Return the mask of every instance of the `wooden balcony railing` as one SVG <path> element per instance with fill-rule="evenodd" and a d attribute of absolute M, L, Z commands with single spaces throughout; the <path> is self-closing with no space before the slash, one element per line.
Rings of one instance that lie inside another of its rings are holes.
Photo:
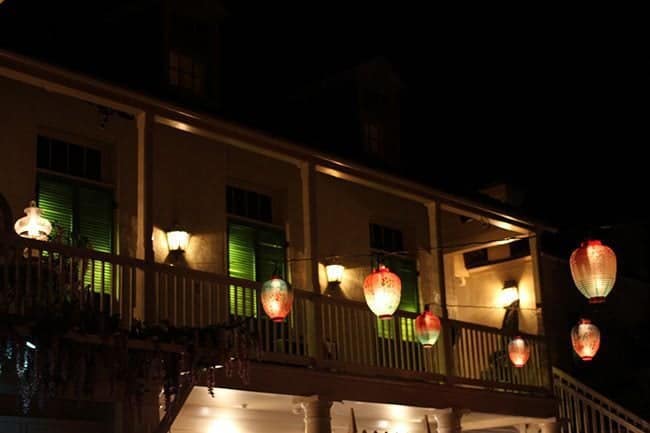
<path fill-rule="evenodd" d="M 452 320 L 444 320 L 440 340 L 432 349 L 424 350 L 415 337 L 414 322 L 416 314 L 398 311 L 392 320 L 379 321 L 364 303 L 323 296 L 296 289 L 292 312 L 284 323 L 275 323 L 269 320 L 259 303 L 260 283 L 254 282 L 56 244 L 30 240 L 2 234 L 0 238 L 0 313 L 19 318 L 33 317 L 51 309 L 68 308 L 68 314 L 97 314 L 109 320 L 119 320 L 119 328 L 130 330 L 134 322 L 134 311 L 145 312 L 148 323 L 165 323 L 175 327 L 203 327 L 225 323 L 234 319 L 243 319 L 258 340 L 261 360 L 316 367 L 356 374 L 424 380 L 432 382 L 516 392 L 549 393 L 551 376 L 543 336 L 524 335 L 531 347 L 531 358 L 524 368 L 514 368 L 508 360 L 507 345 L 510 337 L 498 329 Z"/>

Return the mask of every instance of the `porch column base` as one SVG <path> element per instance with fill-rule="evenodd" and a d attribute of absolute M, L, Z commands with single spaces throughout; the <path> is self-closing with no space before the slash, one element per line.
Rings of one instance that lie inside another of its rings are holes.
<path fill-rule="evenodd" d="M 331 419 L 330 410 L 333 402 L 324 399 L 319 396 L 315 395 L 297 401 L 304 412 L 305 433 L 331 433 Z"/>

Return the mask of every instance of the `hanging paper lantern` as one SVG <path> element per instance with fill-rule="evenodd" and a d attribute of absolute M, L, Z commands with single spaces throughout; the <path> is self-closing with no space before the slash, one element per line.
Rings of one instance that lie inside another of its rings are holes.
<path fill-rule="evenodd" d="M 380 264 L 378 268 L 365 278 L 363 286 L 365 299 L 372 312 L 382 320 L 391 319 L 393 314 L 397 309 L 400 303 L 401 291 L 401 281 L 399 277 L 382 264 Z"/>
<path fill-rule="evenodd" d="M 571 339 L 574 350 L 579 357 L 584 361 L 591 361 L 598 351 L 600 346 L 600 332 L 597 326 L 592 323 L 589 319 L 581 319 L 577 325 L 572 328 L 571 335 Z"/>
<path fill-rule="evenodd" d="M 612 249 L 604 245 L 598 240 L 591 240 L 581 244 L 580 248 L 576 249 L 572 254 L 570 258 L 570 267 L 573 279 L 578 289 L 584 296 L 588 298 L 590 303 L 600 303 L 605 301 L 605 297 L 610 293 L 615 283 L 617 263 L 615 254 Z"/>
<path fill-rule="evenodd" d="M 277 276 L 272 276 L 270 280 L 266 281 L 263 285 L 261 293 L 261 302 L 264 310 L 271 320 L 275 322 L 283 322 L 291 310 L 293 299 L 293 290 L 283 279 Z"/>
<path fill-rule="evenodd" d="M 17 220 L 14 226 L 15 232 L 20 236 L 27 238 L 44 241 L 48 241 L 48 236 L 52 230 L 52 225 L 48 220 L 42 217 L 42 210 L 36 206 L 35 201 L 31 201 L 29 207 L 24 209 L 26 216 L 23 217 Z"/>
<path fill-rule="evenodd" d="M 429 310 L 429 306 L 426 306 L 424 312 L 415 319 L 415 335 L 422 345 L 424 349 L 431 349 L 438 339 L 441 331 L 441 323 L 438 317 Z"/>
<path fill-rule="evenodd" d="M 526 341 L 520 336 L 517 336 L 512 339 L 508 345 L 508 351 L 509 357 L 512 363 L 515 367 L 520 368 L 524 367 L 528 360 L 530 356 L 530 347 Z"/>

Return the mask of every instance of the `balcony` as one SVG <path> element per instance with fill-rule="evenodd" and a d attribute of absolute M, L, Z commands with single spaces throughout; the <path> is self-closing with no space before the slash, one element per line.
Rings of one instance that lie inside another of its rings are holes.
<path fill-rule="evenodd" d="M 28 324 L 54 311 L 67 317 L 93 318 L 82 332 L 100 334 L 111 326 L 130 332 L 143 316 L 148 324 L 161 324 L 175 328 L 199 328 L 228 323 L 242 323 L 254 337 L 257 346 L 249 358 L 261 364 L 292 366 L 356 376 L 414 381 L 460 388 L 469 388 L 508 393 L 548 396 L 550 392 L 550 370 L 545 339 L 541 336 L 521 334 L 530 344 L 532 356 L 524 368 L 514 368 L 508 359 L 507 346 L 512 337 L 495 328 L 453 320 L 444 320 L 441 338 L 433 349 L 425 350 L 414 338 L 414 313 L 398 311 L 392 320 L 379 321 L 364 303 L 328 297 L 296 289 L 292 313 L 284 323 L 274 323 L 265 316 L 259 302 L 259 283 L 119 256 L 26 239 L 4 234 L 0 236 L 0 311 L 18 326 Z M 241 304 L 240 296 L 254 301 L 251 314 L 246 315 L 236 306 Z"/>

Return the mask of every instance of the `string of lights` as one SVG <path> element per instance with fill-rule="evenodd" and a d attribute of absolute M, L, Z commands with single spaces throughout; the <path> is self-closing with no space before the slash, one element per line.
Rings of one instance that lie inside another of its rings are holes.
<path fill-rule="evenodd" d="M 428 248 L 418 248 L 414 250 L 386 251 L 379 251 L 359 253 L 334 255 L 319 257 L 307 257 L 289 258 L 286 262 L 315 261 L 329 262 L 347 258 L 374 257 L 381 256 L 385 257 L 392 256 L 413 256 L 421 252 L 431 253 L 439 250 L 452 249 L 482 245 L 488 245 L 498 243 L 506 243 L 521 240 L 531 239 L 537 236 L 533 234 L 531 235 L 509 236 L 504 238 L 481 241 L 464 242 L 464 243 L 442 245 Z"/>

